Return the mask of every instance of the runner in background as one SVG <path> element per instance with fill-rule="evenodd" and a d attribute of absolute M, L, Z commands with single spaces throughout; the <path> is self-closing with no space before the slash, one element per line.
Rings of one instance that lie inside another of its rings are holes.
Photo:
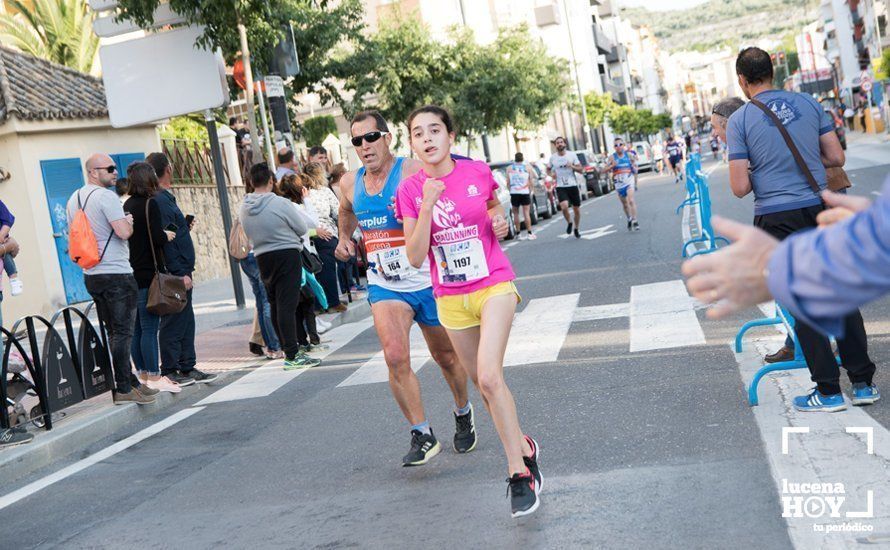
<path fill-rule="evenodd" d="M 556 189 L 558 202 L 567 223 L 566 234 L 571 234 L 574 227 L 574 234 L 576 238 L 580 238 L 580 207 L 581 203 L 580 192 L 574 173 L 583 173 L 583 169 L 576 154 L 567 150 L 567 143 L 564 137 L 557 137 L 554 142 L 557 152 L 551 155 L 547 171 L 556 181 Z M 574 223 L 570 217 L 568 209 L 570 204 L 573 209 Z"/>
<path fill-rule="evenodd" d="M 667 154 L 670 167 L 675 177 L 675 183 L 682 181 L 683 177 L 682 168 L 683 152 L 681 140 L 677 140 L 675 136 L 670 135 L 665 146 L 665 153 Z"/>
<path fill-rule="evenodd" d="M 636 157 L 626 150 L 622 138 L 616 138 L 614 142 L 615 152 L 609 156 L 607 169 L 611 170 L 616 191 L 627 219 L 627 227 L 628 231 L 640 229 L 636 216 L 636 206 L 634 198 L 635 192 L 635 177 Z"/>
<path fill-rule="evenodd" d="M 411 446 L 403 461 L 403 466 L 420 466 L 440 452 L 441 447 L 432 430 L 424 409 L 419 381 L 411 367 L 410 332 L 413 321 L 418 323 L 433 358 L 440 367 L 453 395 L 456 430 L 453 441 L 453 449 L 460 454 L 472 451 L 476 444 L 474 412 L 467 393 L 467 373 L 460 365 L 446 333 L 438 320 L 428 263 L 413 269 L 406 254 L 404 229 L 394 214 L 396 190 L 401 180 L 416 173 L 421 165 L 416 160 L 394 157 L 390 150 L 392 136 L 382 115 L 377 110 L 357 113 L 351 124 L 352 142 L 363 165 L 359 170 L 346 172 L 340 183 L 339 231 L 341 235 L 352 235 L 357 227 L 361 228 L 368 256 L 368 299 L 388 369 L 390 389 L 403 414 L 410 424 Z M 356 254 L 351 239 L 342 239 L 336 250 L 336 257 L 343 262 Z"/>
<path fill-rule="evenodd" d="M 512 517 L 520 517 L 534 512 L 538 506 L 542 479 L 537 462 L 539 451 L 537 443 L 521 430 L 514 400 L 503 376 L 503 362 L 509 335 L 519 297 L 512 267 L 498 240 L 509 232 L 504 211 L 496 195 L 498 187 L 488 166 L 484 162 L 452 159 L 449 152 L 455 141 L 455 130 L 450 114 L 439 106 L 424 106 L 414 111 L 407 121 L 411 147 L 423 163 L 421 171 L 401 182 L 398 192 L 398 212 L 404 223 L 408 258 L 414 267 L 424 266 L 429 258 L 437 309 L 460 360 L 479 389 L 499 435 L 507 458 Z"/>
<path fill-rule="evenodd" d="M 506 170 L 510 190 L 512 213 L 515 227 L 519 233 L 518 239 L 523 240 L 519 215 L 520 209 L 522 211 L 529 240 L 534 240 L 538 237 L 532 233 L 530 212 L 531 204 L 531 195 L 535 177 L 532 170 L 525 164 L 522 152 L 517 152 L 514 157 L 514 162 Z"/>

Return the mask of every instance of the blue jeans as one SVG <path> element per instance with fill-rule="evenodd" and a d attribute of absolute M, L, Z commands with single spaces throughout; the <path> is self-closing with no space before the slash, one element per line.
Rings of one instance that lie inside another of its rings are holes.
<path fill-rule="evenodd" d="M 249 279 L 255 299 L 258 319 L 260 330 L 267 348 L 271 351 L 280 351 L 281 347 L 272 322 L 270 303 L 267 296 L 265 288 L 260 278 L 259 268 L 253 253 L 251 252 L 246 258 L 240 261 L 240 266 Z"/>
<path fill-rule="evenodd" d="M 4 254 L 2 257 L 3 264 L 3 268 L 7 275 L 11 277 L 17 274 L 17 269 L 16 264 L 11 254 Z"/>
<path fill-rule="evenodd" d="M 131 354 L 137 371 L 141 373 L 160 374 L 158 336 L 160 321 L 160 317 L 147 311 L 148 288 L 138 290 L 136 319 L 131 346 Z"/>

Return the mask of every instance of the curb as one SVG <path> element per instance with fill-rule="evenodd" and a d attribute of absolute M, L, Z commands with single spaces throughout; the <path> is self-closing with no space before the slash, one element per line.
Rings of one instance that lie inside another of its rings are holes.
<path fill-rule="evenodd" d="M 30 443 L 0 451 L 0 487 L 7 487 L 29 474 L 76 453 L 82 453 L 90 446 L 130 424 L 149 418 L 167 408 L 198 396 L 198 392 L 186 390 L 179 394 L 159 393 L 154 404 L 142 406 L 132 403 L 124 405 L 114 405 L 106 395 L 99 399 L 108 399 L 107 403 L 97 406 L 101 408 L 88 414 L 85 418 L 78 418 L 77 414 L 51 431 L 38 430 L 35 434 L 35 439 Z M 366 300 L 353 302 L 350 308 L 329 320 L 334 327 L 359 321 L 370 315 L 370 306 Z M 218 378 L 212 385 L 199 385 L 216 391 L 235 378 L 238 371 L 220 372 Z M 243 363 L 239 368 L 254 366 L 256 362 Z"/>

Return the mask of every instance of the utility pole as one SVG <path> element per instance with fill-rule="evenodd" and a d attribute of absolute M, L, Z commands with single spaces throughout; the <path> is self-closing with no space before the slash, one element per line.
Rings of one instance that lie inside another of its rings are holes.
<path fill-rule="evenodd" d="M 218 193 L 225 238 L 227 243 L 227 251 L 232 225 L 232 221 L 227 184 L 215 121 L 212 111 L 208 109 L 204 113 L 206 126 L 210 143 L 212 161 Z M 229 261 L 237 309 L 245 308 L 245 298 L 239 263 L 231 255 L 227 254 Z"/>
<path fill-rule="evenodd" d="M 251 140 L 251 148 L 256 162 L 262 158 L 262 151 L 259 142 L 259 135 L 256 120 L 254 101 L 254 84 L 250 59 L 250 52 L 247 37 L 246 28 L 239 16 L 237 24 L 239 33 L 242 56 L 242 60 L 244 67 L 246 84 L 245 91 L 246 104 L 248 112 L 248 122 L 250 130 Z"/>
<path fill-rule="evenodd" d="M 566 24 L 572 60 L 572 71 L 575 79 L 576 89 L 582 112 L 583 135 L 585 142 L 585 150 L 593 151 L 593 141 L 591 133 L 591 129 L 588 120 L 586 106 L 581 89 L 571 28 L 571 20 L 569 16 L 566 0 L 563 0 L 563 7 L 566 19 Z"/>

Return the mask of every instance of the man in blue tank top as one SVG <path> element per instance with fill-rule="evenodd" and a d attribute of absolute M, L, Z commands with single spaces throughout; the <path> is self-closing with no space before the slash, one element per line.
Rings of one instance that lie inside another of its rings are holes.
<path fill-rule="evenodd" d="M 611 170 L 615 188 L 623 209 L 627 218 L 627 230 L 639 230 L 640 226 L 636 218 L 637 212 L 635 200 L 635 183 L 636 159 L 625 148 L 624 141 L 620 138 L 616 138 L 614 142 L 615 152 L 609 156 L 607 169 Z"/>
<path fill-rule="evenodd" d="M 442 449 L 424 412 L 419 382 L 410 364 L 410 332 L 412 321 L 416 321 L 422 331 L 432 357 L 438 364 L 454 396 L 456 431 L 453 442 L 454 451 L 465 454 L 475 449 L 476 439 L 473 409 L 467 394 L 467 373 L 458 360 L 445 330 L 439 323 L 428 262 L 420 269 L 414 269 L 408 261 L 403 226 L 396 218 L 394 208 L 396 191 L 401 180 L 418 172 L 422 164 L 415 160 L 394 157 L 390 149 L 392 137 L 385 120 L 377 110 L 357 113 L 351 124 L 352 142 L 364 167 L 345 174 L 340 183 L 339 229 L 342 235 L 350 235 L 360 226 L 368 257 L 368 296 L 376 330 L 380 339 L 389 373 L 390 388 L 396 401 L 411 426 L 411 449 L 403 459 L 403 466 L 416 466 L 424 464 Z M 356 253 L 350 240 L 343 239 L 337 247 L 336 256 L 345 261 Z"/>

